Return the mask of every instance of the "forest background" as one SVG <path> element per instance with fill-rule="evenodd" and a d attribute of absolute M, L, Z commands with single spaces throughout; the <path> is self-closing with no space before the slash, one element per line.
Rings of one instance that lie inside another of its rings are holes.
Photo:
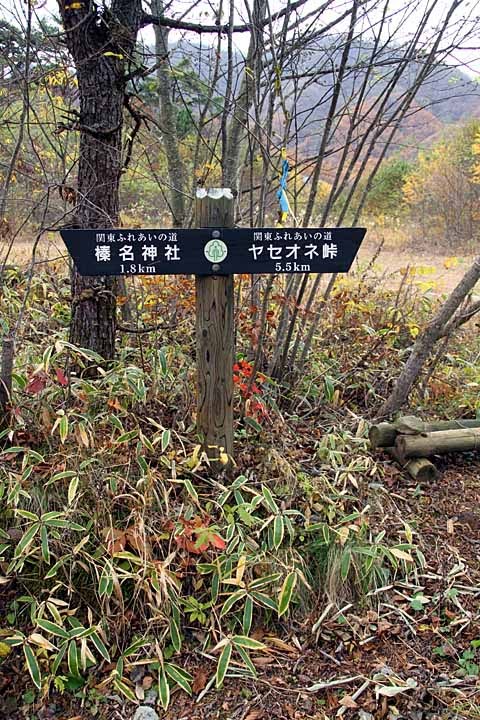
<path fill-rule="evenodd" d="M 210 5 L 171 3 L 80 2 L 38 3 L 4 4 L 0 28 L 0 328 L 2 344 L 0 495 L 1 643 L 4 718 L 105 717 L 148 705 L 168 717 L 334 717 L 415 717 L 477 717 L 480 633 L 478 621 L 478 455 L 444 461 L 442 478 L 431 487 L 413 482 L 368 444 L 368 422 L 406 408 L 422 417 L 474 418 L 479 416 L 480 349 L 476 318 L 479 309 L 480 90 L 477 79 L 478 2 L 339 0 Z M 94 281 L 79 278 L 69 265 L 59 234 L 60 227 L 192 227 L 197 187 L 232 187 L 237 226 L 275 226 L 282 160 L 290 161 L 288 226 L 365 225 L 368 238 L 352 273 L 343 278 L 301 275 L 235 278 L 235 467 L 230 476 L 217 475 L 206 460 L 195 430 L 195 279 L 169 276 Z"/>

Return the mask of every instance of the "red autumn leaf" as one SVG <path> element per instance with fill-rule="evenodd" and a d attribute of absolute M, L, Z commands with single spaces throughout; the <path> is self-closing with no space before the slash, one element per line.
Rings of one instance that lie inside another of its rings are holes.
<path fill-rule="evenodd" d="M 210 538 L 210 543 L 215 547 L 222 550 L 226 548 L 226 543 L 219 535 L 213 534 L 212 534 Z"/>
<path fill-rule="evenodd" d="M 56 367 L 55 371 L 57 379 L 59 383 L 62 387 L 66 387 L 68 385 L 68 381 L 65 375 L 61 369 Z"/>
<path fill-rule="evenodd" d="M 202 551 L 208 550 L 210 546 L 223 550 L 226 546 L 225 541 L 216 533 L 208 528 L 208 526 L 197 528 L 196 532 L 198 537 L 195 543 L 196 548 Z"/>
<path fill-rule="evenodd" d="M 194 545 L 194 553 L 195 551 L 198 555 L 199 554 L 206 551 L 209 547 L 209 543 L 207 542 L 199 543 L 197 539 Z"/>
<path fill-rule="evenodd" d="M 174 537 L 179 548 L 183 549 L 190 553 L 197 554 L 201 554 L 202 550 L 201 548 L 196 547 L 195 542 L 184 535 Z"/>
<path fill-rule="evenodd" d="M 194 528 L 186 526 L 184 534 L 175 537 L 175 541 L 179 547 L 193 554 L 200 554 L 212 547 L 222 550 L 226 548 L 226 542 L 217 534 L 208 530 L 208 526 L 201 526 Z M 197 539 L 193 541 L 192 536 L 194 532 L 197 535 Z"/>
<path fill-rule="evenodd" d="M 43 390 L 46 386 L 48 379 L 47 373 L 40 371 L 30 377 L 27 385 L 25 389 L 26 392 L 33 395 L 37 394 Z"/>

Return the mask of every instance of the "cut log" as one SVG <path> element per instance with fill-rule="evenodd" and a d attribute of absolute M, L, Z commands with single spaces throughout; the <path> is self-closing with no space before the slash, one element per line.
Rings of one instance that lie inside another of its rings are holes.
<path fill-rule="evenodd" d="M 443 454 L 451 452 L 465 452 L 480 449 L 480 428 L 472 428 L 470 429 L 462 429 L 438 431 L 425 433 L 421 435 L 398 435 L 395 442 L 395 448 L 398 453 L 401 460 L 405 461 L 410 458 L 415 457 L 419 458 L 430 457 L 436 454 Z"/>
<path fill-rule="evenodd" d="M 401 430 L 404 418 L 400 418 L 395 424 L 384 422 L 371 426 L 369 433 L 370 444 L 373 449 L 380 447 L 388 448 L 394 445 L 396 439 L 399 434 L 404 434 Z M 431 423 L 419 421 L 419 428 L 416 433 L 412 431 L 407 432 L 408 435 L 449 430 L 461 429 L 480 428 L 480 420 L 463 420 L 458 420 L 429 422 Z"/>
<path fill-rule="evenodd" d="M 438 471 L 434 464 L 426 458 L 413 458 L 406 461 L 407 462 L 402 461 L 398 453 L 394 447 L 386 448 L 386 452 L 391 455 L 412 478 L 419 482 L 433 482 L 439 475 Z"/>
<path fill-rule="evenodd" d="M 392 423 L 382 422 L 376 425 L 372 425 L 369 430 L 369 438 L 372 449 L 380 448 L 389 448 L 393 446 L 398 432 Z"/>
<path fill-rule="evenodd" d="M 405 465 L 405 470 L 409 473 L 411 477 L 419 482 L 431 482 L 438 478 L 439 474 L 435 465 L 426 458 L 411 458 Z"/>

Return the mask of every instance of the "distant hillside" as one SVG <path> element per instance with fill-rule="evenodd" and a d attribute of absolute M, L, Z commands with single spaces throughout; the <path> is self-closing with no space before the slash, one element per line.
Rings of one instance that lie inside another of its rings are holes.
<path fill-rule="evenodd" d="M 473 118 L 480 118 L 480 86 L 457 67 L 439 64 L 431 73 L 418 92 L 407 117 L 402 121 L 391 149 L 408 157 L 415 156 L 419 146 L 428 146 L 450 125 L 464 123 Z M 329 106 L 334 75 L 341 61 L 341 49 L 331 49 L 339 45 L 335 38 L 330 38 L 328 43 L 292 57 L 282 73 L 282 90 L 288 108 L 296 117 L 296 140 L 303 156 L 311 156 L 317 151 Z M 378 101 L 397 68 L 396 58 L 402 59 L 402 50 L 388 45 L 377 54 L 375 70 L 370 74 L 362 106 L 365 124 L 373 120 Z M 348 72 L 342 85 L 340 104 L 355 105 L 357 95 L 366 77 L 366 69 L 372 48 L 368 43 L 363 42 L 350 50 L 348 65 L 352 70 Z M 192 67 L 208 86 L 210 82 L 215 52 L 210 46 L 201 48 L 181 43 L 172 48 L 173 63 L 187 57 Z M 417 58 L 409 63 L 396 83 L 393 95 L 388 102 L 386 114 L 393 114 L 399 101 L 409 88 L 421 69 L 421 59 Z M 246 64 L 240 54 L 235 54 L 234 61 L 233 85 L 238 88 Z M 221 59 L 221 70 L 216 90 L 217 95 L 221 96 L 225 93 L 227 60 L 224 53 Z M 347 111 L 344 118 L 339 122 L 333 144 L 338 146 L 347 130 L 350 115 Z M 280 138 L 283 125 L 283 114 L 279 112 L 276 129 Z M 292 100 L 296 76 L 302 78 L 298 83 L 295 105 Z M 319 70 L 320 76 L 312 78 Z"/>
<path fill-rule="evenodd" d="M 401 150 L 410 155 L 418 145 L 426 145 L 450 124 L 464 123 L 473 118 L 480 117 L 480 86 L 459 69 L 440 63 L 432 72 L 418 91 L 407 117 L 402 121 L 397 134 L 394 150 Z M 334 74 L 330 73 L 320 77 L 305 88 L 295 110 L 308 117 L 308 121 L 299 132 L 308 153 L 314 149 L 316 136 L 321 131 L 329 104 L 329 93 Z M 362 110 L 366 124 L 373 119 L 378 101 L 396 71 L 395 55 L 402 56 L 393 48 L 386 48 L 377 57 L 378 68 L 369 77 Z M 347 74 L 342 87 L 342 100 L 353 107 L 366 76 L 365 65 L 372 49 L 364 44 L 351 50 L 348 63 L 355 71 Z M 421 69 L 420 61 L 416 60 L 410 62 L 396 83 L 395 89 L 387 105 L 386 116 L 394 114 L 400 100 L 412 85 Z M 298 64 L 296 72 L 300 75 L 314 68 L 338 67 L 340 62 L 340 51 L 332 53 L 328 48 L 322 48 Z M 342 135 L 342 122 L 337 130 Z"/>

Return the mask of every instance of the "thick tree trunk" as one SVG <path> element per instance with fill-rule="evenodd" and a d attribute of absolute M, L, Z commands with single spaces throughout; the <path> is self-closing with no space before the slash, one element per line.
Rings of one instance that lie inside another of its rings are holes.
<path fill-rule="evenodd" d="M 107 68 L 102 68 L 102 62 L 94 59 L 93 63 L 100 66 L 89 70 L 89 62 L 78 73 L 81 96 L 81 123 L 93 128 L 104 117 L 110 125 L 111 132 L 102 131 L 102 135 L 96 136 L 86 132 L 81 134 L 78 176 L 78 205 L 77 222 L 80 227 L 111 227 L 118 224 L 119 184 L 122 158 L 121 135 L 124 95 L 123 88 L 115 88 L 115 78 Z M 74 270 L 72 317 L 70 329 L 70 341 L 74 344 L 92 349 L 109 361 L 114 355 L 116 319 L 116 297 L 114 291 L 114 278 L 94 278 L 82 277 Z"/>
<path fill-rule="evenodd" d="M 107 228 L 118 224 L 120 178 L 122 169 L 122 133 L 126 68 L 131 60 L 142 15 L 141 0 L 114 0 L 110 9 L 100 12 L 94 3 L 70 3 L 65 0 L 58 0 L 66 35 L 67 44 L 76 66 L 80 99 L 80 111 L 78 121 L 72 128 L 80 131 L 80 148 L 78 168 L 77 199 L 75 226 L 79 228 Z M 116 319 L 116 304 L 114 278 L 95 278 L 81 277 L 74 270 L 72 286 L 72 317 L 70 331 L 70 342 L 94 350 L 107 360 L 114 358 Z"/>
<path fill-rule="evenodd" d="M 445 328 L 480 278 L 480 256 L 478 256 L 430 323 L 418 336 L 413 347 L 411 354 L 394 386 L 392 393 L 384 403 L 377 414 L 378 418 L 388 417 L 400 409 L 405 404 L 414 385 L 420 375 L 427 360 L 435 344 L 444 334 Z"/>

